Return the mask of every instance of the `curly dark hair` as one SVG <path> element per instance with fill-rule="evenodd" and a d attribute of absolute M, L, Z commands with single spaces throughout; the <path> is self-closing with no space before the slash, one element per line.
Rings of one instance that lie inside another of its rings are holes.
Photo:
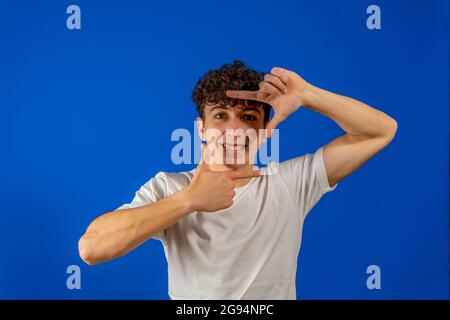
<path fill-rule="evenodd" d="M 228 97 L 225 93 L 226 90 L 259 90 L 259 82 L 263 80 L 264 74 L 246 66 L 244 62 L 237 60 L 231 64 L 227 63 L 217 69 L 211 70 L 199 79 L 192 94 L 192 99 L 196 105 L 197 112 L 202 119 L 204 119 L 204 109 L 207 104 L 218 104 L 223 106 L 227 105 L 234 106 L 244 103 L 249 105 L 253 104 L 262 105 L 264 112 L 264 124 L 269 120 L 271 106 L 265 103 L 249 100 L 241 100 Z"/>

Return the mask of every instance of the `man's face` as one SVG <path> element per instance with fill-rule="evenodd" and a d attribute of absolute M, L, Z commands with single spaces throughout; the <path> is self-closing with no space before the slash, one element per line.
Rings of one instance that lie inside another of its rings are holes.
<path fill-rule="evenodd" d="M 237 169 L 248 164 L 252 163 L 259 144 L 259 130 L 264 128 L 264 109 L 259 105 L 241 105 L 233 106 L 207 105 L 204 110 L 204 120 L 199 120 L 199 126 L 200 134 L 207 143 L 209 149 L 213 154 L 215 165 L 219 170 L 225 167 L 233 169 Z"/>

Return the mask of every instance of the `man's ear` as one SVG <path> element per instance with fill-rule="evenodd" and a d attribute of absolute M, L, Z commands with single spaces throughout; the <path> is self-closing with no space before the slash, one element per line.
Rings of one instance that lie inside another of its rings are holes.
<path fill-rule="evenodd" d="M 205 137 L 204 138 L 205 132 L 204 122 L 202 118 L 198 117 L 196 119 L 197 129 L 198 127 L 198 133 L 201 141 L 204 141 Z"/>

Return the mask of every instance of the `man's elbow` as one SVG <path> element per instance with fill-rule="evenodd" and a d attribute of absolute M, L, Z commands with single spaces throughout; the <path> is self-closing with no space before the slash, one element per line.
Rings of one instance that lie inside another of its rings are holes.
<path fill-rule="evenodd" d="M 388 116 L 386 121 L 385 124 L 383 137 L 384 137 L 386 142 L 385 145 L 388 145 L 394 138 L 397 132 L 398 128 L 398 124 L 396 120 Z"/>
<path fill-rule="evenodd" d="M 391 135 L 391 141 L 394 138 L 397 132 L 398 128 L 398 124 L 396 120 L 392 118 L 390 118 L 389 133 L 390 137 Z"/>
<path fill-rule="evenodd" d="M 85 234 L 80 239 L 78 243 L 78 249 L 80 257 L 85 263 L 91 266 L 92 266 L 98 263 L 98 260 L 95 258 L 94 247 L 91 240 L 87 239 Z"/>

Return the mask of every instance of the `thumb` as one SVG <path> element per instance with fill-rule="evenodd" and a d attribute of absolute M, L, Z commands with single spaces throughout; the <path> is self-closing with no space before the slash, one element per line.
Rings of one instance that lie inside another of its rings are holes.
<path fill-rule="evenodd" d="M 209 147 L 205 144 L 202 143 L 201 146 L 201 158 L 199 164 L 198 164 L 196 172 L 207 171 L 208 169 L 208 164 L 210 160 L 210 154 Z"/>
<path fill-rule="evenodd" d="M 273 134 L 273 130 L 283 121 L 286 119 L 286 115 L 285 117 L 284 115 L 279 113 L 275 113 L 274 116 L 269 122 L 266 128 L 267 132 L 268 132 L 267 136 L 269 137 Z"/>

